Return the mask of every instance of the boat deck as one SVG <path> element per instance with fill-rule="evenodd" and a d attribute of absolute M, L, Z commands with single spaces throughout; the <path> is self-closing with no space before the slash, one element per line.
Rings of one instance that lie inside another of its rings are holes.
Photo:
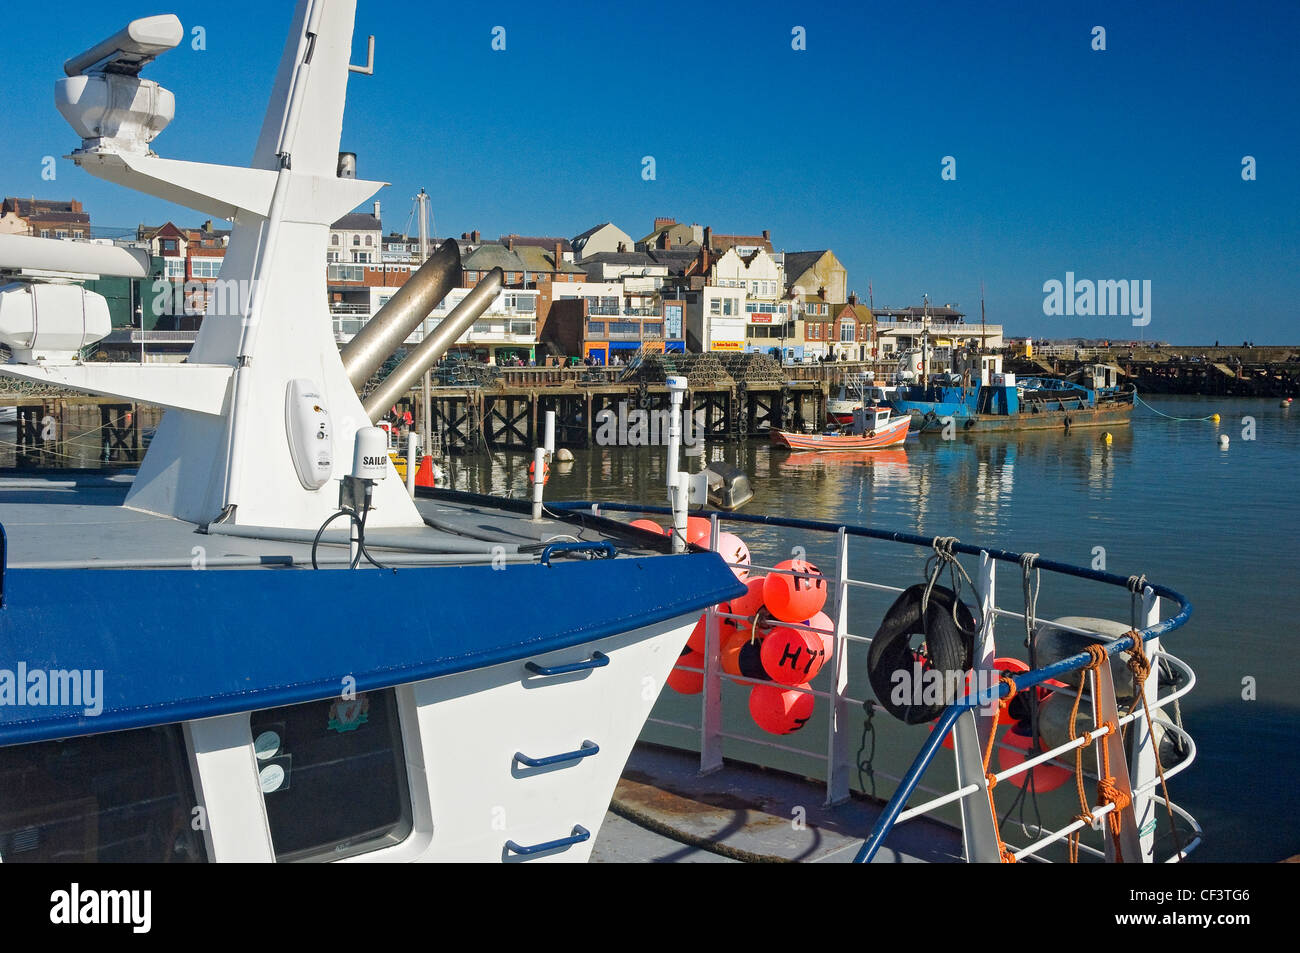
<path fill-rule="evenodd" d="M 701 863 L 769 862 L 851 863 L 884 805 L 857 795 L 839 806 L 824 807 L 824 784 L 782 772 L 730 761 L 720 771 L 700 776 L 698 754 L 644 743 L 634 748 L 589 860 L 594 863 L 652 862 Z M 930 862 L 960 862 L 962 854 L 961 832 L 923 817 L 898 827 L 873 861 L 881 863 Z"/>
<path fill-rule="evenodd" d="M 271 531 L 242 536 L 240 528 L 210 527 L 207 532 L 194 524 L 123 507 L 134 475 L 126 474 L 51 474 L 0 477 L 0 522 L 7 534 L 9 567 L 33 569 L 78 568 L 193 568 L 239 568 L 311 565 L 313 531 Z M 493 501 L 492 507 L 468 498 L 420 497 L 416 505 L 427 526 L 408 529 L 372 530 L 366 533 L 367 546 L 382 563 L 396 565 L 461 565 L 491 561 L 534 562 L 543 548 L 553 542 L 615 542 L 620 555 L 651 555 L 662 551 L 649 536 L 641 546 L 634 529 L 625 533 L 602 521 L 575 514 L 578 525 L 548 515 L 535 524 L 525 508 L 512 509 L 507 501 Z M 323 567 L 340 568 L 347 565 L 347 523 L 340 521 L 323 537 L 317 559 Z"/>

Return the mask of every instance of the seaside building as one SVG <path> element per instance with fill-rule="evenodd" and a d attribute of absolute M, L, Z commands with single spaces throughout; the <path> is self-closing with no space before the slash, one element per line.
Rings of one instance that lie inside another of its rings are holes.
<path fill-rule="evenodd" d="M 608 221 L 587 230 L 572 238 L 571 249 L 575 260 L 583 262 L 598 254 L 627 252 L 634 251 L 634 242 L 628 234 Z"/>
<path fill-rule="evenodd" d="M 0 233 L 28 235 L 32 237 L 87 240 L 91 238 L 90 218 L 80 201 L 73 199 L 69 200 L 25 199 L 10 197 L 0 202 Z"/>

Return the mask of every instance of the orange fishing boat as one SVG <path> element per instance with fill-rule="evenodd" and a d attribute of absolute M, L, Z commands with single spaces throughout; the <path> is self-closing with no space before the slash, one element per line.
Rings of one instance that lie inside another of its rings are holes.
<path fill-rule="evenodd" d="M 904 442 L 908 434 L 911 420 L 910 415 L 892 416 L 888 408 L 868 407 L 855 410 L 852 427 L 848 433 L 832 432 L 817 434 L 800 434 L 773 429 L 769 432 L 772 442 L 777 446 L 795 450 L 846 451 L 876 450 L 898 445 Z"/>

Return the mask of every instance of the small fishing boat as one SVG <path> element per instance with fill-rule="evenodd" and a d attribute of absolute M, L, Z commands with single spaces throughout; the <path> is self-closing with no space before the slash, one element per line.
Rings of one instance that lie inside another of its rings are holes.
<path fill-rule="evenodd" d="M 912 421 L 908 415 L 892 415 L 888 407 L 873 406 L 856 410 L 848 433 L 831 431 L 820 434 L 802 434 L 772 429 L 769 434 L 774 445 L 794 450 L 844 451 L 878 450 L 899 445 L 905 441 Z"/>

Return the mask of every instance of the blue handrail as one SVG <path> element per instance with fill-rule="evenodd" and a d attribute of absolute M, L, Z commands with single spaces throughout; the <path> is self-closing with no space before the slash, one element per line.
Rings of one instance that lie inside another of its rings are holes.
<path fill-rule="evenodd" d="M 589 740 L 584 740 L 579 749 L 574 750 L 551 756 L 539 758 L 531 758 L 517 751 L 514 756 L 515 760 L 529 767 L 535 768 L 548 766 L 580 760 L 597 754 L 601 750 L 596 743 Z"/>
<path fill-rule="evenodd" d="M 856 856 L 855 863 L 869 862 L 879 850 L 937 752 L 964 710 L 992 705 L 1011 690 L 1000 681 L 972 697 L 967 696 L 953 703 L 943 712 Z M 886 531 L 832 522 L 718 511 L 718 519 L 763 525 L 837 533 L 921 546 L 933 546 L 935 539 L 910 533 Z M 1174 600 L 1180 610 L 1169 618 L 1136 631 L 1144 643 L 1182 627 L 1193 613 L 1190 599 L 1175 590 L 1155 583 L 1145 582 L 1157 596 Z M 1055 663 L 1014 677 L 1016 691 L 1021 692 L 1045 682 L 1081 669 L 1091 663 L 1091 655 L 1082 652 Z M 1133 578 L 1036 557 L 1034 568 L 1131 589 Z M 671 514 L 670 507 L 598 502 L 554 502 L 547 504 L 553 509 L 587 509 L 594 505 L 608 511 Z M 1023 554 L 956 542 L 950 546 L 953 552 L 969 555 L 987 554 L 992 559 L 1020 564 Z M 1133 635 L 1127 635 L 1103 646 L 1108 657 L 1129 650 L 1134 644 Z M 697 514 L 709 518 L 714 513 L 703 511 Z"/>
<path fill-rule="evenodd" d="M 610 660 L 608 656 L 598 651 L 593 651 L 589 659 L 577 662 L 551 666 L 545 666 L 530 660 L 523 665 L 530 673 L 542 676 L 555 676 L 607 666 Z"/>
<path fill-rule="evenodd" d="M 564 848 L 588 840 L 591 836 L 589 831 L 581 826 L 575 824 L 570 836 L 530 846 L 523 846 L 516 844 L 513 840 L 508 840 L 505 845 L 508 851 L 518 855 L 528 856 L 555 849 Z"/>

